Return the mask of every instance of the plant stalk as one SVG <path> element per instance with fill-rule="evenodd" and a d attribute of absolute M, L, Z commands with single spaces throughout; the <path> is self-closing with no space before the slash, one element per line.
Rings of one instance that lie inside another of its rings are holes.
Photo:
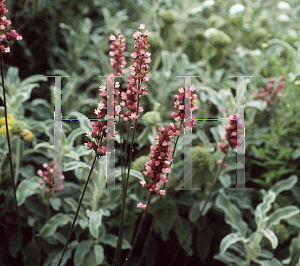
<path fill-rule="evenodd" d="M 83 199 L 84 195 L 88 185 L 88 183 L 90 179 L 97 157 L 97 153 L 95 153 L 95 156 L 89 173 L 86 181 L 85 184 L 82 194 L 81 194 L 77 210 L 75 214 L 75 215 L 71 228 L 70 228 L 67 240 L 64 246 L 62 254 L 59 261 L 58 266 L 60 266 L 62 262 L 63 258 L 72 234 L 76 221 Z"/>
<path fill-rule="evenodd" d="M 2 51 L 0 51 L 1 57 L 1 61 L 0 59 L 1 65 L 1 77 L 2 79 L 3 97 L 4 110 L 5 118 L 6 133 L 8 144 L 8 151 L 9 149 L 8 157 L 10 164 L 11 178 L 13 190 L 15 207 L 16 212 L 17 224 L 17 228 L 19 243 L 20 244 L 21 256 L 23 265 L 27 266 L 26 265 L 25 253 L 23 245 L 23 239 L 21 231 L 21 225 L 18 207 L 17 203 L 16 190 L 16 185 L 14 181 L 13 165 L 12 160 L 12 155 L 10 141 L 9 131 L 8 126 L 7 111 L 6 100 L 6 96 L 4 80 L 3 56 L 3 55 Z"/>

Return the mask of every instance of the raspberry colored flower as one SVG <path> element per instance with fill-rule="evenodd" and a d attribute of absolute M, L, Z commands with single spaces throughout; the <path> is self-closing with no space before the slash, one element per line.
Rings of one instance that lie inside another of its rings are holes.
<path fill-rule="evenodd" d="M 284 80 L 287 79 L 283 76 L 280 76 L 280 81 L 277 86 L 274 89 L 275 79 L 269 79 L 269 83 L 266 87 L 266 91 L 264 88 L 260 88 L 261 93 L 254 93 L 254 98 L 259 99 L 261 99 L 267 102 L 267 105 L 270 112 L 272 112 L 274 108 L 273 108 L 272 104 L 273 105 L 275 101 L 279 102 L 280 100 L 278 97 L 282 96 L 282 94 L 284 90 L 285 84 Z"/>
<path fill-rule="evenodd" d="M 183 121 L 185 117 L 185 91 L 183 88 L 179 88 L 179 90 L 177 90 L 181 93 L 179 95 L 175 95 L 176 101 L 174 102 L 174 106 L 177 110 L 178 108 L 177 112 L 172 112 L 172 116 L 175 117 L 174 121 Z M 197 97 L 197 95 L 192 93 L 195 89 L 195 87 L 191 86 L 190 90 L 191 90 L 192 97 L 191 98 L 191 112 L 198 109 L 198 106 L 195 104 L 193 104 L 193 99 L 194 101 Z M 193 113 L 192 115 L 192 121 L 191 125 L 193 126 L 198 124 L 195 122 L 194 121 L 195 117 Z"/>
<path fill-rule="evenodd" d="M 8 31 L 4 34 L 3 32 L 0 36 L 0 38 L 1 46 L 0 44 L 2 54 L 3 53 L 9 53 L 10 51 L 10 45 L 13 40 L 22 40 L 22 36 L 21 36 L 14 30 L 9 31 L 11 32 Z M 2 3 L 6 0 L 0 0 L 0 29 L 1 31 L 5 31 L 6 30 L 6 26 L 8 26 L 12 23 L 11 22 L 10 20 L 7 20 L 6 16 L 3 15 L 9 11 L 5 8 L 7 6 L 6 5 Z M 6 41 L 3 40 L 6 39 Z"/>
<path fill-rule="evenodd" d="M 137 207 L 145 210 L 147 207 L 147 205 L 140 202 L 137 204 Z"/>
<path fill-rule="evenodd" d="M 120 29 L 118 33 L 118 37 L 117 39 L 114 35 L 110 35 L 110 40 L 113 41 L 110 47 L 111 51 L 109 52 L 109 56 L 114 57 L 110 59 L 110 66 L 116 69 L 116 72 L 112 73 L 115 75 L 113 76 L 119 76 L 125 73 L 125 69 L 123 69 L 127 64 L 125 59 L 124 52 L 126 45 L 125 40 L 126 40 L 124 36 L 121 34 L 121 30 Z"/>
<path fill-rule="evenodd" d="M 141 24 L 138 31 L 133 34 L 134 40 L 134 52 L 130 54 L 133 59 L 130 69 L 130 75 L 128 79 L 127 88 L 126 92 L 122 92 L 121 95 L 122 102 L 121 105 L 127 107 L 128 111 L 127 111 L 120 115 L 124 121 L 134 120 L 140 117 L 140 115 L 137 115 L 137 97 L 141 97 L 148 94 L 145 83 L 149 81 L 149 78 L 145 75 L 148 74 L 148 66 L 147 64 L 151 62 L 150 55 L 152 54 L 146 51 L 150 46 L 148 43 L 147 35 L 149 37 L 150 33 L 147 29 L 143 34 L 143 30 L 146 24 Z M 143 107 L 139 107 L 139 112 L 143 111 Z"/>
<path fill-rule="evenodd" d="M 152 162 L 147 162 L 145 165 L 144 175 L 151 178 L 151 182 L 148 182 L 147 186 L 146 186 L 148 190 L 154 194 L 160 193 L 161 195 L 165 195 L 165 190 L 159 190 L 161 185 L 167 183 L 167 174 L 171 173 L 170 165 L 169 163 L 173 161 L 172 154 L 173 148 L 169 146 L 171 144 L 170 140 L 173 139 L 173 135 L 180 135 L 179 128 L 171 122 L 168 128 L 159 127 L 160 133 L 155 139 L 159 142 L 155 146 L 151 146 L 150 149 L 152 150 L 153 154 L 149 156 Z M 140 183 L 144 186 L 146 182 L 143 179 Z"/>
<path fill-rule="evenodd" d="M 46 169 L 45 171 L 39 170 L 37 172 L 38 175 L 43 178 L 47 194 L 48 192 L 49 194 L 50 190 L 54 190 L 59 192 L 63 189 L 63 185 L 61 181 L 55 182 L 55 178 L 57 177 L 61 180 L 65 179 L 64 175 L 61 175 L 61 170 L 57 169 L 55 161 L 52 161 L 49 166 L 47 163 L 45 163 L 43 164 L 43 168 Z M 41 186 L 43 184 L 42 180 L 38 180 L 38 182 Z"/>
<path fill-rule="evenodd" d="M 100 85 L 100 96 L 105 101 L 98 103 L 98 109 L 94 109 L 98 119 L 100 119 L 95 122 L 91 122 L 92 128 L 92 132 L 87 132 L 86 135 L 95 139 L 91 142 L 83 143 L 88 149 L 92 149 L 96 152 L 97 156 L 102 156 L 107 155 L 107 148 L 103 144 L 108 138 L 113 136 L 108 136 L 107 132 L 107 128 L 106 121 L 102 121 L 107 119 L 107 86 Z M 114 104 L 118 103 L 117 102 L 117 95 L 120 94 L 119 90 L 117 89 L 120 85 L 119 82 L 114 82 Z M 120 111 L 120 106 L 115 106 L 114 116 L 118 116 Z M 111 82 L 109 77 L 107 80 L 107 85 Z M 113 76 L 111 73 L 109 76 Z"/>
<path fill-rule="evenodd" d="M 228 118 L 230 119 L 230 125 L 228 126 L 224 125 L 224 127 L 226 131 L 226 135 L 221 137 L 222 140 L 227 140 L 227 144 L 218 143 L 219 148 L 225 153 L 228 153 L 228 149 L 229 145 L 232 149 L 237 148 L 239 148 L 241 142 L 240 138 L 244 135 L 238 133 L 243 127 L 243 121 L 240 119 L 238 114 L 233 115 L 235 116 L 230 115 Z M 224 165 L 223 163 L 223 167 L 225 167 Z"/>

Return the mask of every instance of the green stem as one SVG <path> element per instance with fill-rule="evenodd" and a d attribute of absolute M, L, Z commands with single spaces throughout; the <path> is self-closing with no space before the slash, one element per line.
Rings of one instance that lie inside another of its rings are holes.
<path fill-rule="evenodd" d="M 81 194 L 77 210 L 75 214 L 75 216 L 71 227 L 69 231 L 68 237 L 63 249 L 62 254 L 59 261 L 58 266 L 60 266 L 62 262 L 63 258 L 72 234 L 76 221 L 83 199 L 84 195 L 88 185 L 88 183 L 90 179 L 97 157 L 97 153 L 95 153 L 95 156 L 90 170 L 86 181 L 85 184 L 82 194 Z"/>
<path fill-rule="evenodd" d="M 212 185 L 212 187 L 208 196 L 200 212 L 200 214 L 197 220 L 195 221 L 190 229 L 187 234 L 184 240 L 181 244 L 179 248 L 173 257 L 173 259 L 169 265 L 170 266 L 175 262 L 176 258 L 184 245 L 188 239 L 189 235 L 190 235 L 197 224 L 209 200 L 211 199 L 212 193 L 214 191 L 215 187 L 216 184 L 219 176 L 223 167 L 222 165 L 224 164 L 226 158 L 228 153 L 226 153 L 222 161 L 222 163 Z"/>
<path fill-rule="evenodd" d="M 16 185 L 14 181 L 13 165 L 12 160 L 12 154 L 11 149 L 9 132 L 8 125 L 7 111 L 6 100 L 6 96 L 4 80 L 3 58 L 3 54 L 2 51 L 0 51 L 1 57 L 1 61 L 0 59 L 1 65 L 1 76 L 2 80 L 3 96 L 4 111 L 5 119 L 6 133 L 8 145 L 8 149 L 9 151 L 8 156 L 10 164 L 11 178 L 13 190 L 14 198 L 14 202 L 16 214 L 17 222 L 17 229 L 20 247 L 21 253 L 21 257 L 23 265 L 26 265 L 25 254 L 23 244 L 23 240 L 21 230 L 21 225 L 18 207 L 17 203 L 16 190 Z"/>
<path fill-rule="evenodd" d="M 203 86 L 205 86 L 207 84 L 210 74 L 211 70 L 211 66 L 208 61 L 206 68 L 206 70 L 204 78 L 202 85 Z"/>

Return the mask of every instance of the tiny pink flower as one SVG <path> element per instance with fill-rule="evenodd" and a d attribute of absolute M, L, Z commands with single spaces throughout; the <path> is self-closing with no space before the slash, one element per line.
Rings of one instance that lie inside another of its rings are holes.
<path fill-rule="evenodd" d="M 166 193 L 166 191 L 164 190 L 160 190 L 159 194 L 160 192 L 160 195 L 165 195 Z"/>

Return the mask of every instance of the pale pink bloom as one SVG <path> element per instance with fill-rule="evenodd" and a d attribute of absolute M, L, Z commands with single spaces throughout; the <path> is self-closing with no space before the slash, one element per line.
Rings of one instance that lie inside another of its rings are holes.
<path fill-rule="evenodd" d="M 165 195 L 166 193 L 166 191 L 165 190 L 161 190 L 159 191 L 160 195 Z"/>

